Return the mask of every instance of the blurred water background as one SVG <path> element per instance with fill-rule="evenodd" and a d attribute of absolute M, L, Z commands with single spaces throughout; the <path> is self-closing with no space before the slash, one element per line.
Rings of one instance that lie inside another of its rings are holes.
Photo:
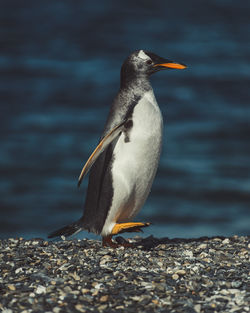
<path fill-rule="evenodd" d="M 167 71 L 156 74 L 151 79 L 155 94 L 164 116 L 164 142 L 160 166 L 149 198 L 138 217 L 137 221 L 150 221 L 154 224 L 146 230 L 145 235 L 152 234 L 159 237 L 189 237 L 224 235 L 249 235 L 250 223 L 250 71 L 250 1 L 214 0 L 205 2 L 196 0 L 184 1 L 137 0 L 117 1 L 113 0 L 97 1 L 44 0 L 28 1 L 1 1 L 0 20 L 0 109 L 0 237 L 46 237 L 47 233 L 81 217 L 87 183 L 87 178 L 80 189 L 75 188 L 80 170 L 98 141 L 112 100 L 118 90 L 120 66 L 126 57 L 136 49 L 145 49 L 190 66 L 186 71 Z M 84 232 L 78 236 L 93 238 L 91 234 Z"/>

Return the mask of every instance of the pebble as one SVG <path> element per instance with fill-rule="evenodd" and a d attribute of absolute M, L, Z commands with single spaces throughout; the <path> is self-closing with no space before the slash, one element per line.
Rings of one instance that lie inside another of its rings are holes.
<path fill-rule="evenodd" d="M 195 307 L 194 308 L 195 312 L 200 313 L 201 311 L 201 304 L 197 304 L 193 306 Z"/>
<path fill-rule="evenodd" d="M 0 240 L 0 285 L 1 291 L 0 312 L 9 313 L 19 312 L 23 313 L 38 312 L 54 313 L 75 312 L 174 312 L 186 313 L 225 312 L 249 312 L 249 277 L 250 271 L 247 247 L 250 248 L 250 238 L 246 237 L 181 239 L 157 238 L 151 236 L 146 238 L 138 237 L 128 240 L 135 243 L 135 248 L 102 248 L 100 241 L 92 240 L 69 240 L 54 242 L 45 241 L 41 239 L 25 240 L 20 238 Z"/>
<path fill-rule="evenodd" d="M 233 281 L 232 283 L 231 281 L 231 286 L 234 288 L 238 288 L 242 286 L 242 282 L 240 281 Z"/>
<path fill-rule="evenodd" d="M 178 274 L 174 274 L 173 273 L 172 278 L 175 280 L 179 279 L 179 275 Z"/>
<path fill-rule="evenodd" d="M 16 275 L 17 274 L 23 271 L 22 268 L 19 268 L 15 270 Z"/>
<path fill-rule="evenodd" d="M 202 249 L 202 250 L 207 248 L 207 244 L 201 244 L 199 245 L 198 245 L 197 249 Z"/>
<path fill-rule="evenodd" d="M 100 298 L 100 302 L 106 302 L 108 300 L 109 296 L 107 295 L 102 296 Z"/>
<path fill-rule="evenodd" d="M 191 258 L 193 258 L 193 251 L 189 250 L 187 250 L 183 252 L 184 256 Z"/>
<path fill-rule="evenodd" d="M 46 287 L 39 285 L 36 290 L 36 293 L 39 294 L 46 293 Z"/>
<path fill-rule="evenodd" d="M 76 310 L 80 312 L 86 312 L 86 311 L 83 305 L 81 304 L 76 304 L 75 307 Z"/>
<path fill-rule="evenodd" d="M 16 290 L 15 286 L 11 284 L 8 284 L 7 286 L 9 290 L 13 291 Z"/>
<path fill-rule="evenodd" d="M 175 274 L 180 275 L 185 275 L 186 273 L 186 271 L 181 269 L 179 271 L 178 269 L 175 273 Z"/>
<path fill-rule="evenodd" d="M 13 311 L 12 310 L 7 308 L 3 308 L 1 312 L 2 313 L 13 313 Z"/>

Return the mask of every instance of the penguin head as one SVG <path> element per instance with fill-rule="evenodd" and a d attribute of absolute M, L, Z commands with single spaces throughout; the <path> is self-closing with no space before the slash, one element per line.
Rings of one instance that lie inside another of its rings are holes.
<path fill-rule="evenodd" d="M 172 61 L 168 59 L 165 59 L 153 53 L 143 50 L 139 50 L 132 53 L 125 61 L 122 66 L 121 71 L 121 79 L 125 81 L 131 80 L 136 77 L 147 77 L 156 72 L 167 69 L 185 69 L 187 66 L 183 64 Z"/>

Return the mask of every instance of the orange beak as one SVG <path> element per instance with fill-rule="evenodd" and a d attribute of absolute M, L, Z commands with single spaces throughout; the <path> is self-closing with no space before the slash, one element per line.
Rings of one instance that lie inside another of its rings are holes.
<path fill-rule="evenodd" d="M 154 67 L 159 67 L 157 66 L 163 67 L 175 69 L 183 69 L 187 68 L 187 66 L 183 64 L 171 62 L 168 63 L 156 64 L 155 63 Z"/>

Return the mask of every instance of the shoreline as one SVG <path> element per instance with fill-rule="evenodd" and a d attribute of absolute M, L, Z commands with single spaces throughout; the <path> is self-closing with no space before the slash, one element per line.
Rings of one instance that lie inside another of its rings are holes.
<path fill-rule="evenodd" d="M 163 238 L 156 238 L 152 236 L 145 238 L 135 237 L 130 240 L 136 244 L 136 248 L 103 248 L 100 241 L 86 239 L 80 240 L 48 241 L 37 238 L 26 240 L 21 238 L 0 240 L 0 310 L 5 313 L 20 312 L 51 312 L 55 313 L 66 312 L 181 312 L 189 313 L 216 312 L 250 312 L 249 307 L 250 294 L 249 290 L 250 264 L 249 259 L 250 237 L 222 237 L 186 239 L 177 238 L 173 239 Z"/>

